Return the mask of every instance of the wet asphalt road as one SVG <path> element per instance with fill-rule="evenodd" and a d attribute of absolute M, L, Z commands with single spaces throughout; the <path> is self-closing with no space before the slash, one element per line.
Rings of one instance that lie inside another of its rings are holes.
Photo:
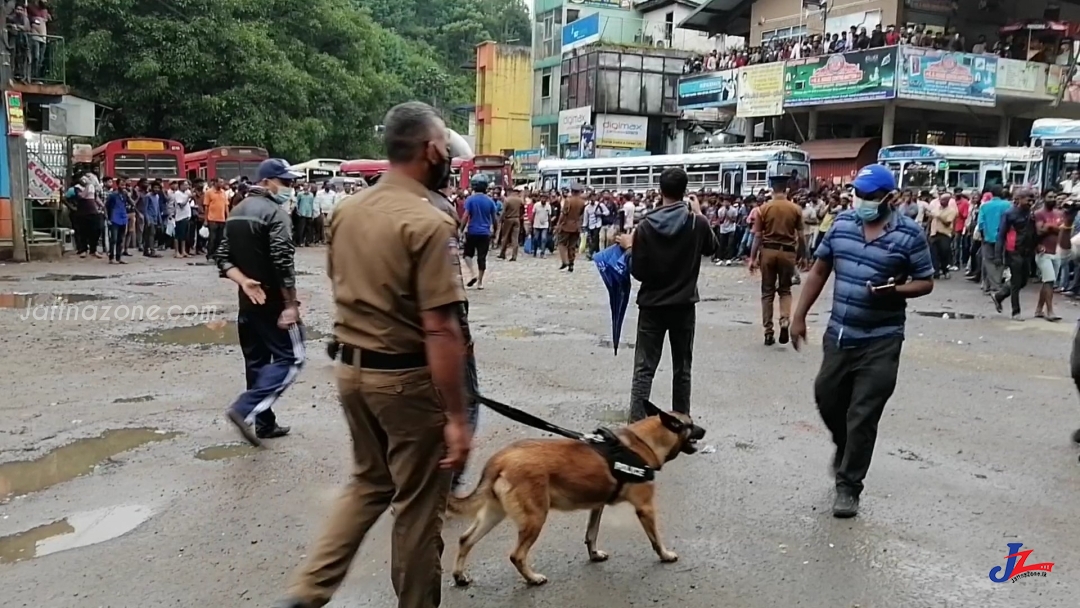
<path fill-rule="evenodd" d="M 811 397 L 828 297 L 816 307 L 809 350 L 761 346 L 757 289 L 741 267 L 703 269 L 694 368 L 693 414 L 716 452 L 678 458 L 659 475 L 660 533 L 681 558 L 674 565 L 659 564 L 629 507 L 606 510 L 599 545 L 613 555 L 605 564 L 590 564 L 583 544 L 586 514 L 553 514 L 532 554 L 534 568 L 551 579 L 545 588 L 527 588 L 507 559 L 514 533 L 506 522 L 476 548 L 470 560 L 474 586 L 460 591 L 445 577 L 444 606 L 610 608 L 617 606 L 879 608 L 1028 607 L 1077 606 L 1080 581 L 1078 450 L 1068 436 L 1080 423 L 1080 409 L 1067 367 L 1071 333 L 1080 308 L 1062 302 L 1060 325 L 1034 320 L 1016 324 L 996 315 L 975 287 L 955 279 L 911 307 L 937 316 L 910 316 L 899 387 L 886 411 L 859 518 L 843 521 L 830 517 L 832 483 L 826 472 L 832 449 Z M 34 464 L 0 468 L 0 605 L 38 607 L 270 606 L 307 549 L 348 470 L 348 436 L 336 404 L 331 365 L 317 342 L 309 343 L 309 364 L 276 409 L 295 433 L 258 452 L 230 448 L 236 438 L 219 415 L 244 383 L 238 347 L 190 342 L 229 340 L 217 323 L 172 335 L 161 331 L 208 320 L 22 320 L 25 309 L 0 310 L 0 461 L 35 460 Z M 487 290 L 470 292 L 483 390 L 572 428 L 592 429 L 625 416 L 632 367 L 633 307 L 620 355 L 611 356 L 606 295 L 594 270 L 584 262 L 572 276 L 557 272 L 557 262 L 525 260 L 512 264 L 492 260 Z M 223 320 L 235 316 L 234 290 L 211 269 L 179 261 L 134 259 L 126 268 L 85 261 L 0 267 L 0 293 L 96 294 L 110 299 L 81 305 L 218 306 Z M 333 607 L 394 606 L 388 575 L 389 528 L 385 520 L 371 533 Z M 312 329 L 329 331 L 331 314 L 322 250 L 302 250 L 297 257 L 305 319 Z M 1028 562 L 1056 562 L 1049 575 L 994 585 L 987 575 L 1016 541 L 1033 550 Z M 477 460 L 513 439 L 537 434 L 486 413 L 476 442 Z M 665 357 L 654 386 L 654 402 L 670 402 L 670 363 Z M 450 522 L 445 563 L 448 571 L 464 522 Z M 46 281 L 50 272 L 112 276 L 94 280 Z M 50 452 L 75 441 L 126 427 L 152 430 L 115 433 Z M 1031 288 L 1024 295 L 1028 315 L 1036 295 Z M 956 311 L 980 317 L 956 321 Z"/>

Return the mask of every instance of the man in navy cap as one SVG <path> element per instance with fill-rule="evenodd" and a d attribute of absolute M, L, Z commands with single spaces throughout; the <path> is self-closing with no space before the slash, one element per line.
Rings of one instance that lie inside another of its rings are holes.
<path fill-rule="evenodd" d="M 863 168 L 852 183 L 854 198 L 853 209 L 839 213 L 816 249 L 814 264 L 804 281 L 801 297 L 791 324 L 791 341 L 797 350 L 806 339 L 806 314 L 820 295 L 830 274 L 835 273 L 832 309 L 823 341 L 823 360 L 813 388 L 819 412 L 831 433 L 836 449 L 832 465 L 837 491 L 832 514 L 838 518 L 855 517 L 876 439 L 878 424 L 886 404 L 895 388 L 904 333 L 906 300 L 927 295 L 932 291 L 934 270 L 925 233 L 915 221 L 891 209 L 897 194 L 895 177 L 885 166 L 875 164 Z"/>
<path fill-rule="evenodd" d="M 257 169 L 257 183 L 248 189 L 245 198 L 234 207 L 226 221 L 223 238 L 214 255 L 222 277 L 231 279 L 239 288 L 238 334 L 245 361 L 247 388 L 226 412 L 226 417 L 249 443 L 259 447 L 262 439 L 281 437 L 289 433 L 289 428 L 277 424 L 272 405 L 295 380 L 305 360 L 304 339 L 295 287 L 294 249 L 290 220 L 282 206 L 294 196 L 293 183 L 303 175 L 290 171 L 284 159 L 271 158 L 262 162 Z"/>

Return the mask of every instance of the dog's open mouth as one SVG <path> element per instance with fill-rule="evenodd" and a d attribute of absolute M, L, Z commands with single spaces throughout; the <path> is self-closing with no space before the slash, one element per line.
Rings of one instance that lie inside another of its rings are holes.
<path fill-rule="evenodd" d="M 681 451 L 686 454 L 693 454 L 698 451 L 697 444 L 705 435 L 705 430 L 700 427 L 694 426 L 689 436 L 682 446 Z"/>

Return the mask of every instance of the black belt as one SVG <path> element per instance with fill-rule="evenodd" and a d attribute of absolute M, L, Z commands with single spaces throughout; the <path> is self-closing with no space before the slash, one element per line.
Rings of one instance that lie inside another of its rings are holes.
<path fill-rule="evenodd" d="M 762 249 L 777 250 L 787 252 L 796 252 L 796 248 L 794 246 L 772 243 L 766 243 L 762 244 Z"/>
<path fill-rule="evenodd" d="M 340 344 L 340 360 L 344 363 L 366 369 L 385 370 L 401 370 L 427 367 L 426 353 L 422 352 L 412 353 L 385 353 L 362 349 L 346 344 Z"/>

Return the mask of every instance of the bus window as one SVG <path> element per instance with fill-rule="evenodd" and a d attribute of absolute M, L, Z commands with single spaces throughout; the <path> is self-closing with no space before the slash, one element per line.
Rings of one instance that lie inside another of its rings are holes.
<path fill-rule="evenodd" d="M 1028 174 L 1027 163 L 1017 162 L 1009 163 L 1009 177 L 1008 182 L 1011 184 L 1021 185 L 1026 183 L 1026 177 Z"/>
<path fill-rule="evenodd" d="M 589 179 L 588 186 L 594 189 L 611 189 L 616 187 L 618 183 L 617 178 L 617 168 L 613 167 L 607 167 L 603 168 L 594 168 L 589 171 Z"/>
<path fill-rule="evenodd" d="M 936 168 L 936 163 L 926 163 L 910 162 L 905 168 L 902 178 L 902 188 L 921 190 L 929 189 L 937 185 L 941 185 L 943 180 L 940 173 Z"/>
<path fill-rule="evenodd" d="M 560 181 L 559 188 L 568 187 L 572 184 L 576 183 L 580 185 L 585 185 L 587 171 L 584 169 L 569 169 L 567 170 L 563 170 L 560 175 Z"/>
<path fill-rule="evenodd" d="M 897 162 L 886 162 L 885 165 L 893 174 L 898 184 L 901 184 L 901 163 Z"/>
<path fill-rule="evenodd" d="M 557 190 L 559 177 L 557 173 L 545 173 L 542 177 L 542 189 L 545 191 Z"/>
<path fill-rule="evenodd" d="M 950 188 L 954 188 L 959 187 L 967 189 L 978 188 L 980 164 L 977 162 L 970 162 L 968 163 L 950 163 L 947 175 L 946 185 Z"/>
<path fill-rule="evenodd" d="M 649 182 L 649 177 L 650 169 L 647 165 L 643 167 L 625 167 L 620 170 L 619 188 L 632 188 L 636 186 L 646 186 Z"/>
<path fill-rule="evenodd" d="M 181 174 L 178 160 L 175 156 L 154 154 L 146 155 L 147 172 L 147 176 L 152 179 L 162 178 L 165 179 L 177 179 Z"/>
<path fill-rule="evenodd" d="M 114 161 L 115 177 L 131 179 L 138 179 L 143 177 L 146 172 L 146 156 L 139 154 L 116 154 Z"/>
<path fill-rule="evenodd" d="M 767 187 L 767 163 L 747 163 L 745 174 L 745 186 L 753 190 Z"/>
<path fill-rule="evenodd" d="M 988 170 L 985 174 L 983 188 L 991 188 L 1004 185 L 1003 182 L 1003 175 L 1001 169 L 995 169 L 993 170 Z"/>
<path fill-rule="evenodd" d="M 720 182 L 720 164 L 699 164 L 697 165 L 688 165 L 686 168 L 690 184 L 698 184 L 704 186 L 718 185 Z"/>

